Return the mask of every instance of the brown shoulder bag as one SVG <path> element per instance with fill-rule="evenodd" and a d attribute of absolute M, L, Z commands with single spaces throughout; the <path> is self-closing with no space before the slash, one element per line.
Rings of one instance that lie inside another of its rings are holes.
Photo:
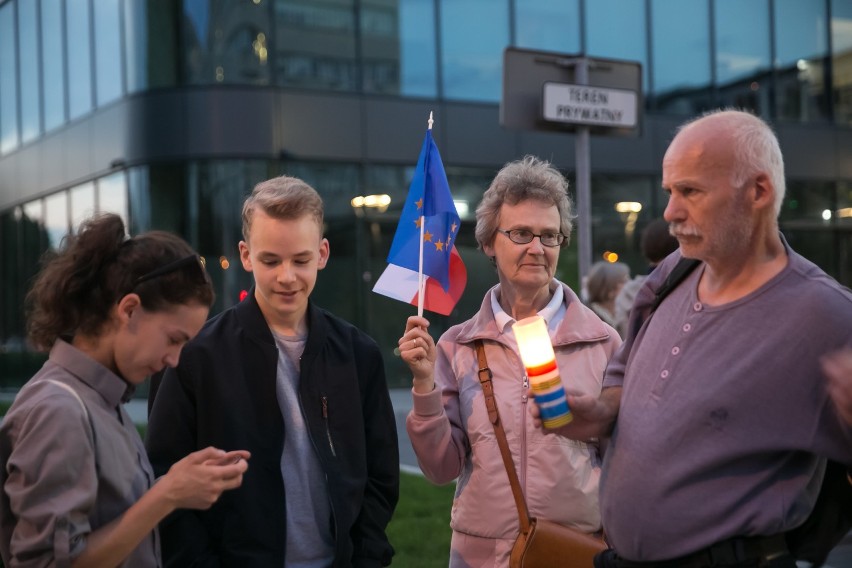
<path fill-rule="evenodd" d="M 510 555 L 510 568 L 592 568 L 594 555 L 608 548 L 603 539 L 550 521 L 531 517 L 514 467 L 505 433 L 501 423 L 492 385 L 492 373 L 488 367 L 482 340 L 476 340 L 475 345 L 479 367 L 478 375 L 484 394 L 489 417 L 494 428 L 496 437 L 506 469 L 519 515 L 520 530 Z"/>

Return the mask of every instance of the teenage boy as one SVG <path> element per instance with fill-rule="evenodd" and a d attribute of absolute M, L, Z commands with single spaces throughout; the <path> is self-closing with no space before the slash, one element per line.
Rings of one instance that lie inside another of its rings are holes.
<path fill-rule="evenodd" d="M 379 347 L 367 334 L 317 306 L 309 299 L 319 272 L 329 260 L 329 241 L 323 237 L 323 202 L 316 191 L 300 179 L 284 176 L 259 183 L 245 202 L 242 210 L 243 240 L 238 244 L 243 268 L 253 274 L 254 286 L 245 300 L 214 317 L 184 349 L 179 365 L 152 381 L 147 448 L 156 473 L 161 474 L 189 451 L 210 446 L 250 450 L 253 464 L 240 489 L 226 494 L 208 512 L 180 511 L 161 523 L 163 556 L 167 566 L 268 567 L 376 567 L 388 565 L 394 552 L 384 532 L 398 500 L 399 464 L 396 428 Z"/>

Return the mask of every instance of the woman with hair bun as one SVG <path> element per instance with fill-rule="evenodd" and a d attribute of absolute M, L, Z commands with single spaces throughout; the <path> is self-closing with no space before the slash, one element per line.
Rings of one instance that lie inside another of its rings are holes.
<path fill-rule="evenodd" d="M 154 567 L 161 566 L 157 523 L 177 508 L 208 509 L 223 491 L 240 486 L 247 467 L 248 452 L 208 448 L 188 455 L 156 481 L 139 435 L 122 404 L 149 375 L 177 364 L 182 347 L 202 328 L 214 299 L 211 283 L 198 255 L 180 237 L 158 230 L 127 239 L 123 219 L 111 213 L 87 220 L 76 234 L 66 238 L 59 251 L 48 256 L 27 297 L 28 337 L 35 347 L 50 352 L 47 362 L 22 388 L 0 426 L 0 555 L 6 566 L 100 566 Z"/>

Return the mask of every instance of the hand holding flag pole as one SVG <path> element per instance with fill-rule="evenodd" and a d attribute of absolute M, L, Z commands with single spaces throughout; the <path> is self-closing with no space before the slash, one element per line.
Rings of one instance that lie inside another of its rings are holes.
<path fill-rule="evenodd" d="M 440 155 L 432 137 L 433 116 L 430 111 L 427 131 L 387 261 L 389 265 L 379 278 L 373 290 L 381 294 L 416 305 L 421 317 L 424 308 L 448 316 L 462 294 L 466 281 L 466 270 L 454 244 L 460 225 L 460 220 L 453 201 Z"/>

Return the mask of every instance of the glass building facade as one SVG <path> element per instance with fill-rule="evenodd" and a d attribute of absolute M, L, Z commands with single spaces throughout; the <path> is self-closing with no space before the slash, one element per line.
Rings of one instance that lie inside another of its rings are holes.
<path fill-rule="evenodd" d="M 206 259 L 218 293 L 214 313 L 233 304 L 252 283 L 237 259 L 240 202 L 257 182 L 284 173 L 304 178 L 324 195 L 332 261 L 319 278 L 315 301 L 368 331 L 384 347 L 390 383 L 407 385 L 409 375 L 392 352 L 412 308 L 370 292 L 385 262 L 430 111 L 436 113 L 435 135 L 464 224 L 457 242 L 470 279 L 463 299 L 450 317 L 432 316 L 434 334 L 470 316 L 497 277 L 473 239 L 473 212 L 494 173 L 504 163 L 530 152 L 552 161 L 574 180 L 574 134 L 507 130 L 499 126 L 503 52 L 509 46 L 640 62 L 644 113 L 639 135 L 625 138 L 592 137 L 591 219 L 593 257 L 614 251 L 637 272 L 644 269 L 637 238 L 647 221 L 662 214 L 666 199 L 660 188 L 660 160 L 675 127 L 688 117 L 719 106 L 746 108 L 767 119 L 777 129 L 787 161 L 788 193 L 781 215 L 781 227 L 791 245 L 846 285 L 852 284 L 852 0 L 0 0 L 0 388 L 20 385 L 44 359 L 25 346 L 24 297 L 42 253 L 55 247 L 92 212 L 113 211 L 124 216 L 132 233 L 153 229 L 173 230 L 186 238 Z M 559 277 L 575 287 L 578 279 L 575 243 L 561 254 Z M 384 209 L 353 208 L 352 197 L 388 193 L 392 203 Z M 617 203 L 639 202 L 640 212 L 618 212 Z"/>

